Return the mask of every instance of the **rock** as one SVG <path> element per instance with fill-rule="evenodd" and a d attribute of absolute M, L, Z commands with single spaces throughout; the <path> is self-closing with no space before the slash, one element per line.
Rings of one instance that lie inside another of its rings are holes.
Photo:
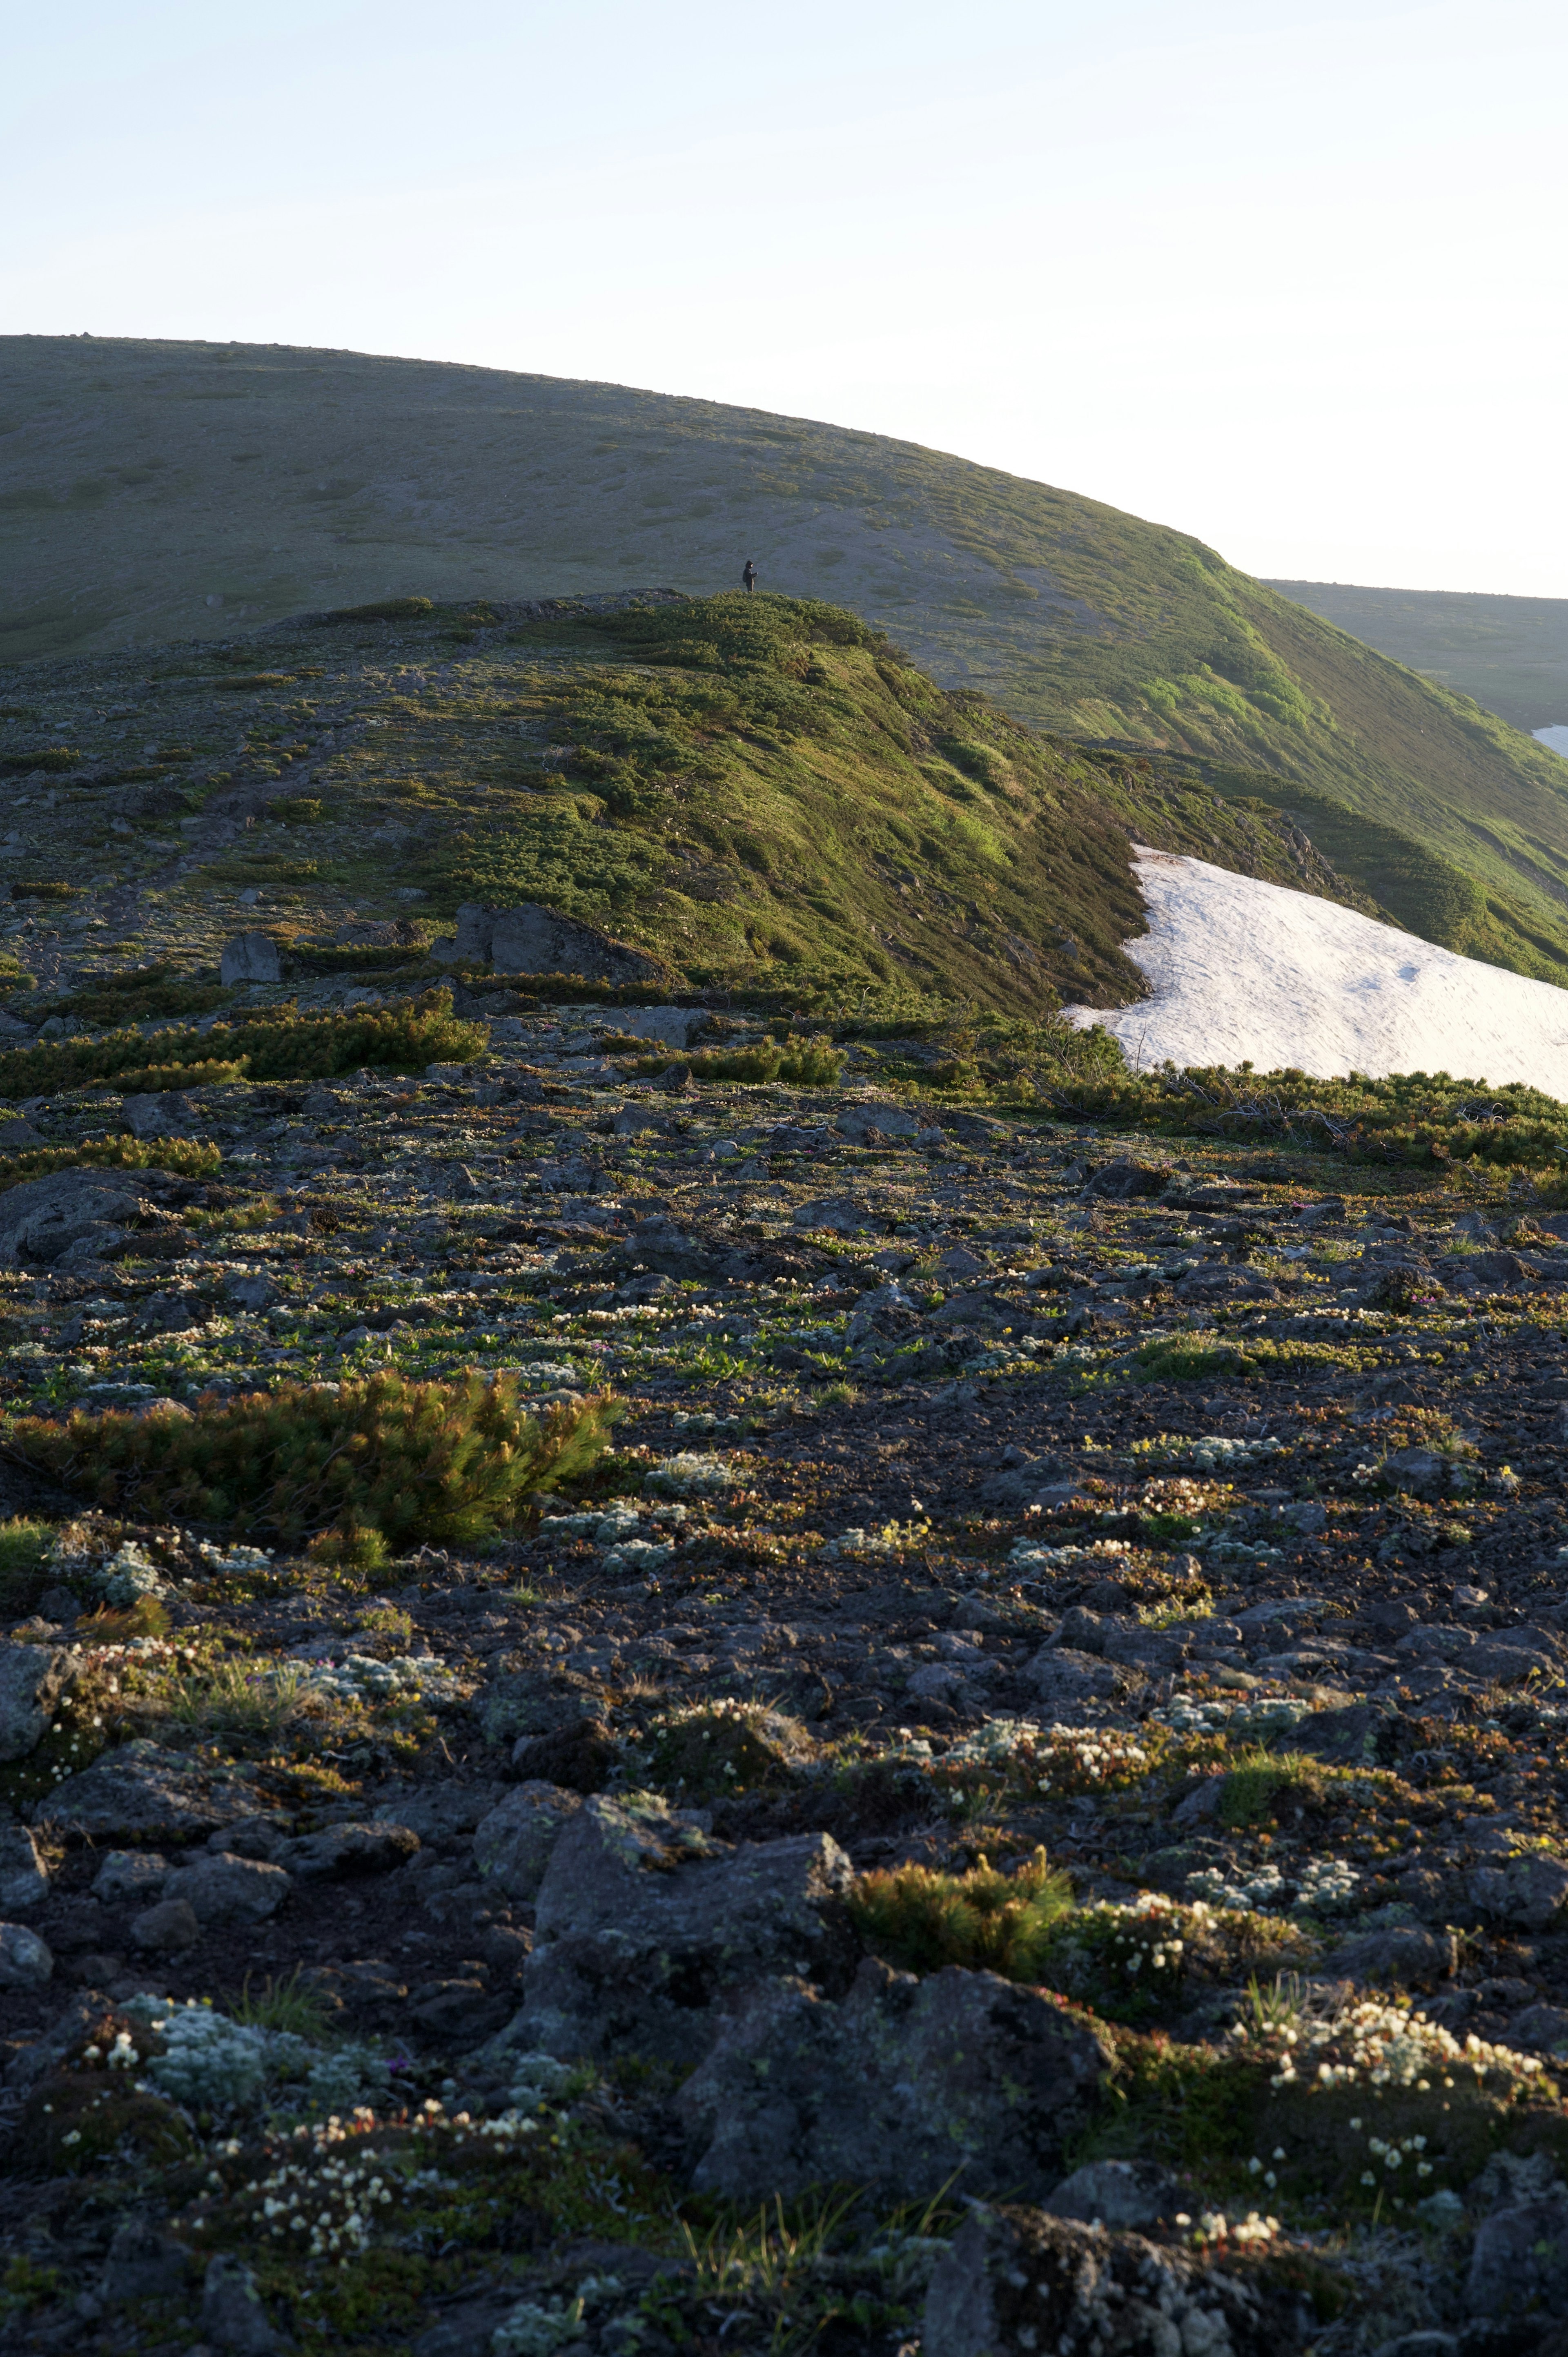
<path fill-rule="evenodd" d="M 1117 1158 L 1102 1166 L 1089 1178 L 1082 1191 L 1087 1195 L 1122 1200 L 1162 1194 L 1171 1176 L 1168 1168 L 1151 1166 L 1128 1158 Z"/>
<path fill-rule="evenodd" d="M 1287 2357 L 1303 2344 L 1296 2301 L 1284 2289 L 1271 2294 L 1265 2279 L 1228 2276 L 1221 2266 L 1178 2248 L 1162 2247 L 1132 2233 L 1112 2233 L 1036 2211 L 974 2206 L 935 2269 L 928 2293 L 919 2343 L 923 2357 Z"/>
<path fill-rule="evenodd" d="M 620 1257 L 673 1277 L 702 1276 L 718 1273 L 719 1257 L 700 1240 L 679 1227 L 668 1215 L 659 1214 L 634 1226 L 621 1249 Z"/>
<path fill-rule="evenodd" d="M 1498 2209 L 1481 2223 L 1477 2233 L 1466 2291 L 1466 2305 L 1471 2317 L 1495 2322 L 1512 2316 L 1568 2317 L 1568 2193 L 1560 2185 L 1541 2198 Z"/>
<path fill-rule="evenodd" d="M 405 1824 L 382 1821 L 341 1824 L 284 1843 L 276 1853 L 276 1865 L 302 1879 L 338 1879 L 390 1870 L 408 1861 L 422 1846 L 417 1834 Z"/>
<path fill-rule="evenodd" d="M 235 2256 L 220 2253 L 209 2262 L 204 2281 L 200 2319 L 202 2332 L 219 2350 L 233 2353 L 231 2357 L 271 2357 L 285 2346 L 263 2309 L 252 2271 Z"/>
<path fill-rule="evenodd" d="M 1144 1681 L 1127 1667 L 1071 1649 L 1047 1645 L 1028 1663 L 1025 1673 L 1055 1718 L 1063 1724 L 1079 1725 L 1089 1723 L 1086 1715 L 1098 1716 L 1102 1706 L 1133 1691 Z"/>
<path fill-rule="evenodd" d="M 80 1257 L 101 1254 L 123 1241 L 125 1227 L 141 1216 L 144 1207 L 140 1174 L 79 1168 L 58 1171 L 6 1189 L 0 1197 L 0 1265 L 54 1265 L 70 1254 Z"/>
<path fill-rule="evenodd" d="M 8 1917 L 38 1905 L 48 1896 L 49 1878 L 31 1832 L 22 1825 L 0 1824 L 0 1912 Z"/>
<path fill-rule="evenodd" d="M 118 1904 L 129 1900 L 145 1900 L 161 1892 L 169 1870 L 166 1859 L 158 1852 L 114 1850 L 106 1855 L 91 1887 L 93 1897 L 107 1904 Z"/>
<path fill-rule="evenodd" d="M 1447 1280 L 1473 1288 L 1492 1291 L 1519 1291 L 1536 1282 L 1533 1273 L 1518 1255 L 1507 1250 L 1494 1250 L 1467 1254 L 1444 1255 L 1438 1265 Z"/>
<path fill-rule="evenodd" d="M 655 978 L 660 971 L 658 963 L 592 927 L 575 921 L 541 904 L 523 903 L 509 909 L 494 909 L 466 903 L 457 911 L 454 955 L 465 963 L 490 959 L 497 972 L 532 974 L 571 974 L 618 984 Z"/>
<path fill-rule="evenodd" d="M 504 1797 L 508 1787 L 498 1781 L 483 1779 L 468 1782 L 443 1780 L 413 1787 L 403 1792 L 384 1789 L 377 1798 L 377 1821 L 403 1825 L 419 1836 L 421 1843 L 438 1842 L 471 1833 Z"/>
<path fill-rule="evenodd" d="M 134 2218 L 124 2221 L 114 2233 L 106 2258 L 102 2283 L 102 2297 L 111 2306 L 127 2305 L 145 2299 L 173 2297 L 183 2289 L 189 2254 L 187 2246 L 162 2232 L 149 2219 Z"/>
<path fill-rule="evenodd" d="M 603 1792 L 619 1755 L 608 1728 L 600 1719 L 583 1718 L 547 1735 L 520 1738 L 513 1750 L 510 1763 L 513 1773 L 523 1780 L 540 1780 L 584 1795 Z"/>
<path fill-rule="evenodd" d="M 936 1267 L 939 1274 L 949 1279 L 964 1280 L 984 1274 L 986 1264 L 965 1247 L 955 1246 L 943 1253 L 937 1261 Z"/>
<path fill-rule="evenodd" d="M 34 1989 L 45 1986 L 53 1975 L 54 1954 L 42 1938 L 24 1925 L 0 1921 L 0 1988 Z"/>
<path fill-rule="evenodd" d="M 272 1917 L 292 1889 L 291 1876 L 277 1865 L 233 1855 L 209 1855 L 169 1874 L 162 1889 L 165 1902 L 187 1902 L 202 1926 L 256 1923 Z"/>
<path fill-rule="evenodd" d="M 1506 2042 L 1517 2050 L 1552 2056 L 1568 2053 L 1568 2009 L 1550 2004 L 1537 2004 L 1524 2009 L 1510 2020 Z"/>
<path fill-rule="evenodd" d="M 856 1103 L 841 1111 L 834 1125 L 839 1133 L 855 1143 L 863 1143 L 868 1132 L 874 1129 L 887 1137 L 911 1137 L 918 1133 L 923 1125 L 907 1107 L 894 1103 Z"/>
<path fill-rule="evenodd" d="M 1278 1288 L 1248 1265 L 1204 1265 L 1189 1271 L 1174 1286 L 1174 1297 L 1180 1302 L 1202 1304 L 1221 1299 L 1278 1299 Z"/>
<path fill-rule="evenodd" d="M 1087 2164 L 1074 2171 L 1046 2198 L 1042 2205 L 1052 2216 L 1077 2220 L 1089 2224 L 1099 2222 L 1111 2231 L 1143 2231 L 1171 2220 L 1184 2205 L 1182 2190 L 1173 2173 L 1154 2160 L 1112 2159 Z"/>
<path fill-rule="evenodd" d="M 1457 1941 L 1454 1932 L 1402 1923 L 1368 1931 L 1348 1941 L 1325 1960 L 1322 1969 L 1326 1974 L 1361 1982 L 1431 1989 L 1438 1980 L 1451 1977 L 1457 1967 Z"/>
<path fill-rule="evenodd" d="M 598 1796 L 585 1800 L 555 1843 L 535 1907 L 536 1946 L 524 1973 L 524 2003 L 515 2026 L 523 2043 L 567 2061 L 629 2052 L 675 2063 L 695 2063 L 712 2043 L 723 1998 L 748 1983 L 784 1972 L 822 1982 L 832 1991 L 848 1984 L 859 1951 L 841 1900 L 853 1875 L 850 1862 L 829 1835 L 817 1834 L 727 1849 L 709 1841 L 703 1818 L 647 1801 L 634 1806 Z"/>
<path fill-rule="evenodd" d="M 1073 2025 L 1049 1997 L 987 1973 L 949 1967 L 921 1979 L 867 1958 L 842 2005 L 789 1977 L 763 1986 L 721 2026 L 712 2051 L 681 2087 L 674 2103 L 693 2155 L 692 2181 L 700 2191 L 746 2201 L 792 2196 L 813 2183 L 836 2180 L 875 2186 L 885 2198 L 921 2201 L 948 2187 L 961 2197 L 1007 2189 L 1038 2200 L 1058 2175 L 1063 2138 L 1086 2114 L 1110 2058 L 1094 2037 Z"/>
<path fill-rule="evenodd" d="M 1451 1489 L 1454 1466 L 1449 1458 L 1433 1450 L 1414 1447 L 1392 1452 L 1383 1462 L 1382 1473 L 1391 1485 L 1404 1492 L 1426 1499 L 1444 1494 Z"/>
<path fill-rule="evenodd" d="M 233 936 L 225 943 L 220 955 L 220 980 L 224 985 L 244 983 L 275 983 L 281 980 L 281 963 L 277 943 L 266 933 L 249 931 Z"/>
<path fill-rule="evenodd" d="M 583 1803 L 581 1795 L 539 1779 L 529 1779 L 511 1792 L 480 1822 L 473 1836 L 474 1855 L 480 1875 L 515 1900 L 531 1900 L 537 1896 L 557 1839 Z"/>
<path fill-rule="evenodd" d="M 186 1756 L 141 1738 L 101 1756 L 91 1767 L 65 1780 L 27 1812 L 30 1823 L 95 1839 L 181 1840 L 208 1835 L 220 1826 L 255 1813 L 254 1790 L 238 1779 L 203 1777 Z"/>
<path fill-rule="evenodd" d="M 149 1953 L 173 1955 L 196 1945 L 200 1937 L 201 1928 L 196 1913 L 187 1900 L 161 1900 L 132 1919 L 131 1936 L 138 1947 Z"/>
<path fill-rule="evenodd" d="M 689 1049 L 710 1019 L 705 1009 L 665 1006 L 640 1009 L 617 1008 L 613 1017 L 614 1028 L 622 1034 L 656 1041 L 667 1047 L 683 1050 Z M 621 1130 L 618 1119 L 618 1134 L 631 1134 Z"/>
<path fill-rule="evenodd" d="M 480 1981 L 452 1978 L 413 1991 L 409 2008 L 415 2024 L 428 2035 L 446 2042 L 471 2045 L 501 2028 L 511 2009 L 505 1998 L 491 1996 Z"/>
<path fill-rule="evenodd" d="M 276 1297 L 276 1288 L 271 1277 L 263 1272 L 235 1277 L 230 1281 L 227 1289 L 230 1298 L 240 1307 L 249 1311 L 257 1311 L 268 1306 Z"/>
<path fill-rule="evenodd" d="M 76 1655 L 65 1648 L 14 1643 L 0 1647 L 0 1762 L 9 1762 L 27 1757 L 36 1747 L 50 1725 L 58 1699 L 76 1664 Z"/>
<path fill-rule="evenodd" d="M 1356 1704 L 1342 1709 L 1314 1712 L 1273 1738 L 1269 1748 L 1276 1751 L 1301 1752 L 1327 1765 L 1373 1765 L 1381 1759 L 1391 1739 L 1397 1714 L 1373 1704 Z"/>
<path fill-rule="evenodd" d="M 163 1092 L 135 1094 L 124 1099 L 123 1114 L 134 1135 L 139 1139 L 188 1138 L 194 1135 L 197 1121 L 194 1110 L 188 1096 L 174 1091 Z"/>
<path fill-rule="evenodd" d="M 1540 1933 L 1552 1926 L 1568 1899 L 1568 1864 L 1541 1853 L 1527 1853 L 1509 1860 L 1505 1866 L 1480 1866 L 1468 1876 L 1466 1888 L 1473 1905 L 1509 1926 Z"/>

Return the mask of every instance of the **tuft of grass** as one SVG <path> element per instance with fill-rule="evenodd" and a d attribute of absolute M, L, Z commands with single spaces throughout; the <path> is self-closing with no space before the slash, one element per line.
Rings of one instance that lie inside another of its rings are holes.
<path fill-rule="evenodd" d="M 1036 1983 L 1042 1978 L 1049 1951 L 1074 1905 L 1070 1878 L 1063 1870 L 1051 1868 L 1043 1847 L 1015 1876 L 1004 1875 L 982 1857 L 970 1871 L 957 1876 L 914 1865 L 863 1877 L 853 1889 L 848 1902 L 852 1916 L 865 1942 L 893 1964 L 921 1974 L 953 1964 L 994 1971 L 1015 1980 Z"/>
<path fill-rule="evenodd" d="M 335 1532 L 340 1556 L 389 1543 L 479 1543 L 510 1523 L 531 1496 L 587 1471 L 604 1451 L 619 1405 L 605 1394 L 551 1408 L 542 1420 L 527 1415 L 514 1377 L 469 1372 L 451 1382 L 415 1383 L 384 1370 L 341 1385 L 291 1385 L 228 1402 L 200 1401 L 194 1415 L 74 1413 L 64 1425 L 23 1416 L 5 1427 L 5 1450 L 107 1509 L 155 1520 L 195 1520 L 240 1536 L 263 1532 L 287 1544 Z"/>
<path fill-rule="evenodd" d="M 251 1974 L 247 1974 L 239 1996 L 226 2007 L 230 2018 L 242 2025 L 295 2036 L 317 2043 L 328 2035 L 329 2025 L 327 2010 L 318 1991 L 302 1982 L 303 1966 L 296 1965 L 291 1975 L 281 1980 L 270 1976 L 253 1996 Z"/>
<path fill-rule="evenodd" d="M 273 1736 L 302 1717 L 310 1695 L 308 1682 L 296 1665 L 241 1661 L 213 1661 L 173 1682 L 163 1695 L 164 1716 L 192 1733 L 206 1736 Z"/>
<path fill-rule="evenodd" d="M 1327 1781 L 1322 1765 L 1304 1753 L 1270 1754 L 1260 1749 L 1245 1754 L 1223 1779 L 1219 1802 L 1219 1821 L 1233 1827 L 1253 1825 L 1276 1815 L 1282 1807 L 1315 1806 L 1322 1801 Z"/>
<path fill-rule="evenodd" d="M 17 1516 L 0 1523 L 0 1619 L 20 1618 L 34 1609 L 47 1583 L 48 1555 L 55 1527 L 47 1522 Z"/>

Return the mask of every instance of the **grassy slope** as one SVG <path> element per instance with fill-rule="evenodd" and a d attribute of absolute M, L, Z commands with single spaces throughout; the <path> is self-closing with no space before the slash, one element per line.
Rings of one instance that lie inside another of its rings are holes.
<path fill-rule="evenodd" d="M 465 899 L 540 899 L 653 951 L 689 981 L 812 994 L 914 986 L 1015 1013 L 1040 1013 L 1062 998 L 1122 1004 L 1144 986 L 1121 946 L 1144 922 L 1127 852 L 1130 835 L 1367 907 L 1284 822 L 1145 761 L 1047 739 L 1004 717 L 972 691 L 946 694 L 854 616 L 822 605 L 733 592 L 714 599 L 527 618 L 483 606 L 274 627 L 257 639 L 38 664 L 0 678 L 0 694 L 25 683 L 63 723 L 81 760 L 50 779 L 44 812 L 50 876 L 77 888 L 65 921 L 86 950 L 98 907 L 147 954 L 188 966 L 242 921 L 321 934 L 345 920 L 401 918 L 411 953 Z M 124 695 L 139 691 L 134 735 L 170 745 L 174 760 L 115 769 Z M 55 904 L 11 918 L 10 945 L 29 955 Z M 205 813 L 171 865 L 179 817 Z M 238 894 L 261 894 L 242 918 Z"/>
<path fill-rule="evenodd" d="M 1429 592 L 1275 579 L 1265 585 L 1411 668 L 1483 705 L 1526 732 L 1568 719 L 1568 599 L 1466 593 Z"/>
<path fill-rule="evenodd" d="M 882 436 L 621 388 L 327 351 L 25 338 L 5 341 L 0 404 L 10 476 L 0 511 L 9 607 L 0 617 L 0 646 L 17 657 L 227 630 L 302 608 L 416 589 L 438 596 L 542 595 L 658 579 L 697 592 L 731 580 L 749 549 L 771 588 L 834 599 L 882 619 L 946 686 L 980 686 L 1026 720 L 1075 737 L 1170 749 L 1275 777 L 1414 841 L 1481 887 L 1478 904 L 1439 868 L 1435 891 L 1409 890 L 1406 921 L 1431 938 L 1552 979 L 1568 978 L 1568 776 L 1559 757 L 1232 569 L 1196 541 L 1090 500 Z M 1375 835 L 1356 855 L 1369 875 L 1382 854 Z"/>

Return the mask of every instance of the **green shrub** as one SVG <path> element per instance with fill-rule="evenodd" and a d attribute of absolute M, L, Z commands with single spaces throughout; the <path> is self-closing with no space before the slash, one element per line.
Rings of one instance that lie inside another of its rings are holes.
<path fill-rule="evenodd" d="M 1224 1778 L 1219 1799 L 1219 1813 L 1221 1823 L 1237 1828 L 1276 1817 L 1283 1803 L 1315 1807 L 1325 1797 L 1326 1779 L 1322 1766 L 1305 1755 L 1284 1753 L 1273 1756 L 1259 1749 L 1239 1760 Z"/>
<path fill-rule="evenodd" d="M 274 798 L 267 805 L 268 818 L 288 824 L 312 824 L 320 823 L 325 817 L 325 805 L 318 797 L 288 797 Z"/>
<path fill-rule="evenodd" d="M 38 770 L 57 772 L 70 769 L 80 763 L 83 757 L 79 750 L 60 746 L 31 751 L 25 751 L 0 756 L 0 771 L 12 774 Z"/>
<path fill-rule="evenodd" d="M 801 1086 L 831 1086 L 839 1082 L 843 1061 L 825 1036 L 805 1040 L 791 1032 L 783 1042 L 771 1041 L 737 1049 L 698 1052 L 685 1058 L 647 1058 L 637 1068 L 639 1073 L 650 1074 L 668 1069 L 671 1061 L 687 1063 L 694 1079 L 749 1082 L 782 1082 Z"/>
<path fill-rule="evenodd" d="M 245 1077 L 249 1060 L 210 1060 L 190 1064 L 171 1063 L 149 1066 L 114 1075 L 114 1086 L 126 1095 L 158 1092 L 177 1089 L 188 1089 L 232 1083 Z"/>
<path fill-rule="evenodd" d="M 681 1790 L 687 1798 L 708 1799 L 738 1793 L 785 1776 L 811 1758 L 813 1747 L 797 1722 L 762 1705 L 723 1701 L 667 1714 L 654 1722 L 644 1748 L 644 1772 L 659 1790 Z"/>
<path fill-rule="evenodd" d="M 16 1516 L 0 1524 L 0 1618 L 16 1619 L 34 1609 L 46 1583 L 48 1551 L 54 1534 L 53 1526 L 45 1522 Z"/>
<path fill-rule="evenodd" d="M 1074 1907 L 1070 1879 L 1063 1870 L 1050 1868 L 1042 1848 L 1015 1875 L 1005 1875 L 982 1858 L 965 1874 L 952 1875 L 913 1865 L 861 1878 L 849 1895 L 850 1914 L 865 1943 L 892 1964 L 919 1974 L 951 1965 L 992 1970 L 1015 1980 L 1038 1983 L 1056 1935 Z"/>
<path fill-rule="evenodd" d="M 121 1136 L 72 1146 L 43 1147 L 0 1159 L 0 1190 L 61 1169 L 81 1168 L 155 1168 L 190 1178 L 211 1176 L 219 1169 L 222 1157 L 217 1145 L 180 1139 L 145 1141 Z"/>
<path fill-rule="evenodd" d="M 435 991 L 415 1002 L 360 1014 L 306 1018 L 289 1014 L 241 1024 L 159 1035 L 160 1072 L 214 1063 L 241 1063 L 252 1080 L 303 1080 L 330 1077 L 368 1065 L 414 1072 L 432 1061 L 468 1061 L 484 1052 L 488 1037 L 483 1028 L 453 1017 L 449 992 Z M 118 1032 L 100 1041 L 42 1046 L 0 1053 L 0 1098 L 24 1098 L 116 1079 L 123 1072 L 144 1073 L 149 1043 L 136 1032 Z"/>
<path fill-rule="evenodd" d="M 182 979 L 175 966 L 162 963 L 113 976 L 99 977 L 67 996 L 50 1001 L 48 1011 L 74 1016 L 98 1025 L 123 1025 L 148 1018 L 184 1015 L 199 1016 L 213 1012 L 229 1003 L 231 992 L 220 985 L 190 983 Z"/>
<path fill-rule="evenodd" d="M 371 1531 L 396 1546 L 422 1542 L 478 1544 L 511 1522 L 528 1496 L 585 1472 L 604 1449 L 617 1408 L 605 1395 L 552 1408 L 541 1421 L 524 1413 L 515 1377 L 468 1372 L 453 1382 L 413 1383 L 383 1370 L 359 1383 L 289 1386 L 225 1403 L 205 1398 L 194 1414 L 76 1413 L 63 1425 L 24 1416 L 4 1428 L 6 1451 L 107 1510 L 154 1519 L 194 1520 L 240 1534 L 263 1533 L 288 1545 L 335 1529 L 350 1549 Z"/>
<path fill-rule="evenodd" d="M 411 596 L 389 598 L 362 605 L 317 613 L 304 619 L 316 627 L 329 627 L 364 621 L 389 619 L 419 619 L 434 611 L 434 602 L 426 597 Z"/>

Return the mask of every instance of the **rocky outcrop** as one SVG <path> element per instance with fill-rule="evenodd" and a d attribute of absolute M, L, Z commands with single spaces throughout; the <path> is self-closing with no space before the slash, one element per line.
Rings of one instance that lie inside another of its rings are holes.
<path fill-rule="evenodd" d="M 591 926 L 565 917 L 541 904 L 524 903 L 502 909 L 467 902 L 457 909 L 456 934 L 434 945 L 434 953 L 462 963 L 491 963 L 497 972 L 525 974 L 569 974 L 616 984 L 654 979 L 662 972 L 659 963 Z"/>
<path fill-rule="evenodd" d="M 1031 2351 L 1044 2357 L 1287 2357 L 1316 2325 L 1308 2303 L 1260 2279 L 1129 2233 L 1116 2233 L 1026 2209 L 972 2210 L 930 2279 L 920 2342 L 923 2357 L 1009 2357 Z"/>
<path fill-rule="evenodd" d="M 980 2195 L 1008 2190 L 1037 2201 L 1060 2179 L 1063 2139 L 1083 2117 L 1111 2057 L 1093 2036 L 1076 2026 L 1052 1998 L 990 1974 L 950 1967 L 920 1979 L 867 1958 L 842 2004 L 793 1978 L 763 1986 L 722 2029 L 710 2054 L 682 2087 L 676 2104 L 691 2146 L 693 2180 L 701 2190 L 748 2201 L 797 2193 L 814 2182 L 853 2180 L 895 2200 L 925 2201 L 943 2190 Z"/>
<path fill-rule="evenodd" d="M 853 1876 L 850 1861 L 829 1835 L 815 1834 L 730 1848 L 711 1840 L 704 1817 L 652 1803 L 625 1803 L 599 1796 L 585 1800 L 554 1844 L 536 1904 L 534 1951 L 524 1971 L 524 2002 L 513 2031 L 525 2045 L 567 2061 L 628 2054 L 688 2066 L 700 2061 L 714 2041 L 724 2005 L 757 1982 L 789 1973 L 836 1993 L 849 1985 L 859 1953 L 841 1900 Z"/>

